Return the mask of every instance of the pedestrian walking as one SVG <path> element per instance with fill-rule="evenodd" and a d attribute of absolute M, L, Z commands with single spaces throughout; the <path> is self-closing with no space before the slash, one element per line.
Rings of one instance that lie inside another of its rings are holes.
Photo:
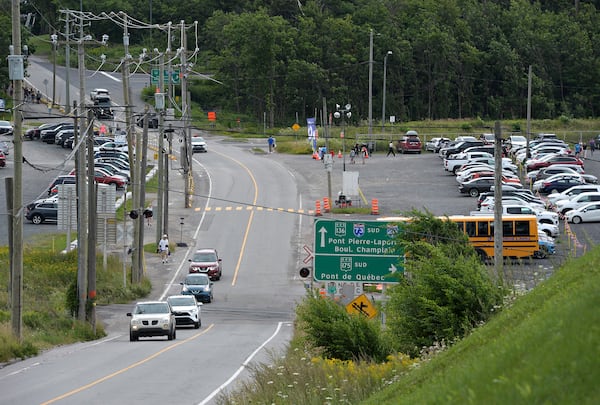
<path fill-rule="evenodd" d="M 356 152 L 354 148 L 352 148 L 350 152 L 350 162 L 351 164 L 355 164 L 355 162 Z"/>
<path fill-rule="evenodd" d="M 161 258 L 163 264 L 166 263 L 169 255 L 169 243 L 167 234 L 164 234 L 161 240 L 159 241 L 157 250 Z"/>
<path fill-rule="evenodd" d="M 390 141 L 388 147 L 388 152 L 386 156 L 386 157 L 390 155 L 391 154 L 395 157 L 394 145 L 392 141 Z"/>
<path fill-rule="evenodd" d="M 581 145 L 578 141 L 575 145 L 575 155 L 578 159 L 580 157 L 581 151 Z"/>
<path fill-rule="evenodd" d="M 363 164 L 365 164 L 365 160 L 368 156 L 368 150 L 366 145 L 363 145 L 361 149 L 362 163 Z"/>
<path fill-rule="evenodd" d="M 152 222 L 153 213 L 152 206 L 150 205 L 143 211 L 143 215 L 147 222 L 147 226 L 151 226 Z"/>
<path fill-rule="evenodd" d="M 583 154 L 583 159 L 585 160 L 587 157 L 587 144 L 582 141 L 580 141 L 581 146 L 582 144 Z"/>
<path fill-rule="evenodd" d="M 272 136 L 269 136 L 268 141 L 269 153 L 272 153 L 274 148 L 276 147 L 275 140 L 276 139 Z"/>
<path fill-rule="evenodd" d="M 593 137 L 589 142 L 589 147 L 591 156 L 593 157 L 594 152 L 596 148 L 596 145 L 595 140 Z"/>

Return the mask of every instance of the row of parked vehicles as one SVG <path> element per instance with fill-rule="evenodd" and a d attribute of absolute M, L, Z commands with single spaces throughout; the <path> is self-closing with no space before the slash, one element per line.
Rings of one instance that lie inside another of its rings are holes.
<path fill-rule="evenodd" d="M 114 185 L 118 189 L 124 189 L 130 183 L 130 172 L 129 157 L 126 151 L 128 145 L 124 142 L 115 141 L 115 138 L 103 136 L 94 136 L 94 177 L 96 182 L 100 184 Z M 57 176 L 49 185 L 47 191 L 48 197 L 36 200 L 26 205 L 25 217 L 34 224 L 41 224 L 47 222 L 56 222 L 58 218 L 58 194 L 59 186 L 65 184 L 76 184 L 75 168 L 67 174 Z M 64 123 L 43 124 L 38 127 L 30 129 L 25 134 L 32 139 L 50 139 L 50 133 L 54 134 L 55 141 L 47 143 L 56 143 L 64 147 L 71 147 L 73 136 L 73 123 Z M 69 137 L 63 136 L 70 133 Z"/>
<path fill-rule="evenodd" d="M 503 216 L 523 215 L 534 216 L 537 220 L 539 249 L 534 252 L 533 257 L 545 257 L 555 251 L 554 239 L 559 233 L 559 219 L 563 218 L 572 223 L 600 220 L 600 188 L 596 177 L 585 173 L 583 161 L 572 154 L 571 149 L 567 144 L 552 137 L 544 136 L 529 142 L 529 156 L 523 156 L 526 140 L 522 137 L 511 137 L 504 145 L 501 159 L 502 175 L 502 202 Z M 439 154 L 443 161 L 445 171 L 455 174 L 461 192 L 478 198 L 477 211 L 471 211 L 472 216 L 488 216 L 494 213 L 495 202 L 494 183 L 495 167 L 494 146 L 472 136 L 451 141 L 447 141 L 443 138 L 431 141 L 426 148 Z M 548 195 L 543 199 L 542 194 Z"/>

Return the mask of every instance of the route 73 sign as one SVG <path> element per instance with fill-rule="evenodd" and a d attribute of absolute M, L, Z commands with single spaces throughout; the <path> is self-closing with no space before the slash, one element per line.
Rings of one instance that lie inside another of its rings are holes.
<path fill-rule="evenodd" d="M 351 221 L 324 219 L 316 219 L 314 225 L 314 280 L 319 281 L 340 281 L 372 283 L 396 282 L 395 273 L 404 271 L 400 259 L 403 255 L 403 251 L 396 246 L 396 236 L 399 231 L 398 224 L 376 221 Z"/>

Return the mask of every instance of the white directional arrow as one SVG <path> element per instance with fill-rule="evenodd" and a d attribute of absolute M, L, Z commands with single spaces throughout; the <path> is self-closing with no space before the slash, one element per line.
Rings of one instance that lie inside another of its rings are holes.
<path fill-rule="evenodd" d="M 322 227 L 321 227 L 319 231 L 321 239 L 320 242 L 320 247 L 323 248 L 325 247 L 325 239 L 327 231 L 324 226 Z"/>
<path fill-rule="evenodd" d="M 397 269 L 395 265 L 394 264 L 390 264 L 390 268 L 388 269 L 391 274 L 393 274 L 397 272 Z"/>

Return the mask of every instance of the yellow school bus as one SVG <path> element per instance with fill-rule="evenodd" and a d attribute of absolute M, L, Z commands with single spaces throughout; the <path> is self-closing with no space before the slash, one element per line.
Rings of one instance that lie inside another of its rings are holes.
<path fill-rule="evenodd" d="M 503 216 L 502 220 L 503 226 L 503 256 L 520 258 L 527 257 L 533 257 L 535 252 L 539 250 L 537 218 L 533 215 L 515 215 L 511 216 Z M 437 217 L 444 220 L 447 219 L 457 224 L 460 229 L 468 236 L 470 242 L 481 257 L 485 259 L 494 257 L 494 216 L 492 215 L 483 215 L 471 216 L 457 215 L 445 217 Z M 391 222 L 407 222 L 411 218 L 401 217 L 384 217 L 377 220 Z"/>

